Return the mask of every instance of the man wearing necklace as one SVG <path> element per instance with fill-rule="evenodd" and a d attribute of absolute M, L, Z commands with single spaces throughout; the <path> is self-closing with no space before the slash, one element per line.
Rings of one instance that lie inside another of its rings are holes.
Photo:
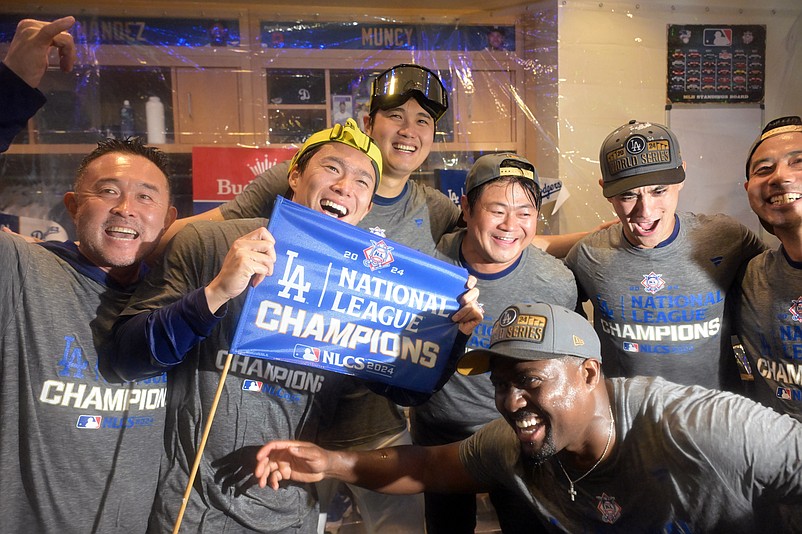
<path fill-rule="evenodd" d="M 510 305 L 495 323 L 489 350 L 469 351 L 459 362 L 460 373 L 475 374 L 490 370 L 497 407 L 502 416 L 462 442 L 432 447 L 405 446 L 366 452 L 327 451 L 309 443 L 289 441 L 267 443 L 257 454 L 256 478 L 275 489 L 289 481 L 309 482 L 331 477 L 390 493 L 482 491 L 500 487 L 518 493 L 550 532 L 608 531 L 623 532 L 755 532 L 776 526 L 763 513 L 773 503 L 802 504 L 802 424 L 739 395 L 667 382 L 659 377 L 603 378 L 599 340 L 590 324 L 574 312 L 545 303 Z"/>
<path fill-rule="evenodd" d="M 605 376 L 660 376 L 677 383 L 719 389 L 740 389 L 738 374 L 730 343 L 731 325 L 725 313 L 725 301 L 741 263 L 767 249 L 757 236 L 736 221 L 724 215 L 677 213 L 679 197 L 685 178 L 685 166 L 676 136 L 662 125 L 633 120 L 612 132 L 605 140 L 600 150 L 601 186 L 622 224 L 592 233 L 575 245 L 566 257 L 566 264 L 573 270 L 580 288 L 580 298 L 592 301 L 594 324 L 601 341 Z"/>
<path fill-rule="evenodd" d="M 751 260 L 746 266 L 735 307 L 737 333 L 745 349 L 755 381 L 754 398 L 780 412 L 802 420 L 802 363 L 802 342 L 799 334 L 802 330 L 802 250 L 802 136 L 802 119 L 798 116 L 789 116 L 770 121 L 753 145 L 746 163 L 746 190 L 751 207 L 764 224 L 782 243 L 777 250 L 767 251 Z"/>

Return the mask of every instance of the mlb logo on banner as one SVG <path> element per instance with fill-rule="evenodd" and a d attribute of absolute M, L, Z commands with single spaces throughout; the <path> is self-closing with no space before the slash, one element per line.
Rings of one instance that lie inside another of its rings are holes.
<path fill-rule="evenodd" d="M 281 361 L 346 374 L 418 392 L 432 392 L 447 366 L 459 327 L 449 317 L 460 308 L 457 297 L 466 291 L 467 271 L 421 253 L 280 197 L 274 206 L 268 228 L 276 240 L 274 274 L 256 287 L 250 287 L 230 350 L 233 354 Z"/>
<path fill-rule="evenodd" d="M 732 28 L 705 28 L 703 34 L 704 46 L 732 46 Z"/>

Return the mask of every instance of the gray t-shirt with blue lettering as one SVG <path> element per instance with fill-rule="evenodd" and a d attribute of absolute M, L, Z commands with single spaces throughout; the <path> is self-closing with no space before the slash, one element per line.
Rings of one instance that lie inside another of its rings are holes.
<path fill-rule="evenodd" d="M 745 349 L 755 381 L 753 390 L 754 398 L 778 411 L 802 420 L 802 265 L 791 265 L 781 249 L 765 252 L 751 260 L 746 267 L 735 307 L 735 329 Z"/>
<path fill-rule="evenodd" d="M 724 215 L 696 215 L 688 213 L 678 215 L 679 229 L 675 238 L 664 246 L 648 249 L 635 248 L 625 240 L 620 224 L 588 235 L 573 247 L 566 258 L 566 264 L 573 270 L 584 298 L 592 302 L 594 313 L 594 325 L 602 344 L 603 368 L 607 376 L 660 376 L 681 384 L 696 384 L 719 389 L 737 388 L 738 374 L 730 343 L 730 325 L 725 313 L 725 298 L 734 282 L 741 263 L 767 248 L 749 229 Z"/>
<path fill-rule="evenodd" d="M 128 301 L 132 288 L 123 288 L 107 278 L 106 274 L 78 253 L 73 243 L 59 245 L 58 251 L 0 232 L 0 294 L 3 300 L 0 315 L 0 417 L 0 531 L 12 533 L 120 533 L 145 532 L 155 492 L 164 432 L 166 379 L 165 375 L 125 384 L 109 371 L 104 357 L 112 347 L 111 331 L 115 320 Z"/>
<path fill-rule="evenodd" d="M 256 451 L 266 442 L 278 439 L 315 440 L 320 420 L 329 418 L 339 396 L 340 375 L 280 362 L 235 355 L 226 378 L 215 417 L 183 519 L 182 528 L 189 532 L 211 532 L 316 533 L 318 517 L 316 499 L 309 484 L 284 483 L 278 491 L 260 488 L 251 480 Z M 175 523 L 189 476 L 246 296 L 246 292 L 228 302 L 225 315 L 207 338 L 188 351 L 183 362 L 170 370 L 164 448 L 157 497 L 150 526 L 153 532 L 170 531 Z M 220 270 L 227 252 L 237 238 L 267 223 L 266 219 L 246 219 L 220 222 L 191 223 L 173 239 L 160 265 L 142 282 L 125 313 L 130 315 L 160 308 L 209 283 Z M 276 283 L 269 278 L 262 283 Z"/>

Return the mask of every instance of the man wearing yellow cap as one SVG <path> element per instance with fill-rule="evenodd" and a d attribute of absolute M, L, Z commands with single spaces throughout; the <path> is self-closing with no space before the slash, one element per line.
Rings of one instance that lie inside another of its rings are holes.
<path fill-rule="evenodd" d="M 126 380 L 168 372 L 167 414 L 164 451 L 159 484 L 149 528 L 159 532 L 170 531 L 177 519 L 189 473 L 198 451 L 202 426 L 208 416 L 249 283 L 257 284 L 272 274 L 275 259 L 274 240 L 266 228 L 266 218 L 191 224 L 176 236 L 161 263 L 144 281 L 117 323 L 116 340 L 122 355 L 113 365 Z M 316 532 L 318 517 L 314 492 L 305 484 L 294 485 L 281 492 L 265 492 L 252 484 L 250 474 L 256 448 L 271 438 L 316 437 L 318 423 L 335 409 L 342 377 L 307 367 L 236 356 L 225 380 L 213 430 L 206 445 L 182 523 L 187 532 Z M 312 135 L 291 161 L 289 182 L 295 202 L 355 225 L 368 211 L 381 174 L 382 156 L 373 141 L 351 121 Z"/>

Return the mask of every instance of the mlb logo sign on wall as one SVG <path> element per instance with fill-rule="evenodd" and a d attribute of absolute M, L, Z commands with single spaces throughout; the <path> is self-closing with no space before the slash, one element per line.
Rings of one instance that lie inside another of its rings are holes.
<path fill-rule="evenodd" d="M 276 239 L 274 275 L 249 291 L 230 350 L 234 354 L 281 361 L 350 375 L 415 391 L 431 392 L 445 368 L 459 328 L 449 317 L 459 308 L 457 297 L 465 291 L 467 271 L 386 239 L 378 239 L 366 231 L 279 197 L 274 207 L 268 228 Z"/>
<path fill-rule="evenodd" d="M 732 46 L 732 29 L 728 28 L 705 28 L 703 34 L 703 41 L 705 46 Z"/>

